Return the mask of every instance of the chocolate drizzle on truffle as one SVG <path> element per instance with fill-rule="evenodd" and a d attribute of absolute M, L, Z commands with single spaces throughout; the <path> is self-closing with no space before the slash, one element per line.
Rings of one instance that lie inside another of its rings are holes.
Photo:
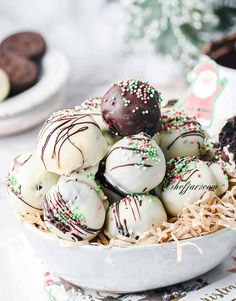
<path fill-rule="evenodd" d="M 82 157 L 82 163 L 80 167 L 83 167 L 84 161 L 84 155 L 80 148 L 76 144 L 72 142 L 71 137 L 76 134 L 80 132 L 86 131 L 88 129 L 88 125 L 92 125 L 99 128 L 96 122 L 89 121 L 84 119 L 88 116 L 85 114 L 79 114 L 72 110 L 64 110 L 51 115 L 49 119 L 45 123 L 38 136 L 38 140 L 44 140 L 43 145 L 41 151 L 41 159 L 45 167 L 46 167 L 44 158 L 44 154 L 53 135 L 56 135 L 55 143 L 51 155 L 52 159 L 56 157 L 58 166 L 60 169 L 60 156 L 61 150 L 65 142 L 69 141 L 80 153 Z"/>
<path fill-rule="evenodd" d="M 162 192 L 172 181 L 177 180 L 184 182 L 188 181 L 195 173 L 199 171 L 198 168 L 198 163 L 201 161 L 195 158 L 197 157 L 178 157 L 171 159 L 167 164 L 166 175 L 163 181 L 162 188 Z"/>
<path fill-rule="evenodd" d="M 132 233 L 129 233 L 127 222 L 128 221 L 124 218 L 125 219 L 121 220 L 120 211 L 120 204 L 123 203 L 125 204 L 125 209 L 127 210 L 131 210 L 132 214 L 133 217 L 135 221 L 139 219 L 139 220 L 143 219 L 141 217 L 140 208 L 142 205 L 142 200 L 141 195 L 128 195 L 120 201 L 112 205 L 111 206 L 116 225 L 118 231 L 121 235 L 129 237 Z"/>
<path fill-rule="evenodd" d="M 143 164 L 133 163 L 129 163 L 131 164 L 126 164 L 114 166 L 114 167 L 109 170 L 111 171 L 119 168 L 131 166 L 138 167 L 149 167 L 147 168 L 153 167 L 152 165 L 148 164 Z"/>
<path fill-rule="evenodd" d="M 118 142 L 111 148 L 106 160 L 106 164 L 105 177 L 111 184 L 117 186 L 122 191 L 127 194 L 133 194 L 147 192 L 156 187 L 163 179 L 165 172 L 165 158 L 160 148 L 157 144 L 155 140 L 143 133 L 137 134 L 139 135 L 125 137 Z"/>
<path fill-rule="evenodd" d="M 199 133 L 195 131 L 188 131 L 190 132 L 180 134 L 180 135 L 173 140 L 167 147 L 168 151 L 178 139 L 183 138 L 196 136 L 200 137 L 204 140 L 205 139 L 205 135 L 203 133 L 199 132 Z M 199 142 L 197 140 L 198 149 L 202 148 L 201 147 Z"/>
<path fill-rule="evenodd" d="M 205 134 L 202 127 L 198 121 L 193 117 L 188 117 L 184 112 L 180 111 L 172 111 L 174 112 L 169 111 L 169 113 L 162 115 L 162 128 L 161 133 L 170 133 L 174 131 L 180 132 L 179 136 L 178 136 L 167 146 L 167 150 L 168 150 L 172 147 L 174 143 L 180 139 L 183 139 L 183 143 L 187 142 L 182 138 L 191 137 L 200 137 L 204 142 L 205 136 Z M 202 148 L 199 142 L 199 141 L 197 141 L 198 149 Z"/>
<path fill-rule="evenodd" d="M 157 145 L 153 145 L 151 142 L 151 138 L 143 132 L 142 137 L 130 136 L 123 138 L 128 140 L 128 146 L 121 146 L 113 147 L 108 154 L 107 158 L 108 157 L 115 151 L 125 150 L 124 151 L 126 156 L 128 154 L 131 156 L 138 156 L 138 162 L 132 163 L 130 163 L 114 166 L 109 170 L 111 171 L 115 169 L 129 166 L 140 167 L 145 167 L 149 168 L 154 166 L 154 165 L 145 163 L 148 159 L 152 159 L 152 163 L 156 164 L 158 163 L 160 159 L 159 159 L 157 151 L 159 147 Z"/>
<path fill-rule="evenodd" d="M 17 156 L 14 160 L 13 165 L 11 171 L 6 178 L 6 185 L 10 190 L 17 198 L 19 200 L 25 204 L 26 205 L 32 208 L 37 210 L 41 210 L 43 208 L 36 207 L 27 202 L 22 198 L 21 193 L 21 185 L 17 180 L 14 174 L 14 172 L 17 172 L 19 168 L 26 164 L 30 159 L 32 156 L 32 155 L 30 152 L 29 155 L 23 160 L 19 160 L 22 159 L 22 156 Z"/>
<path fill-rule="evenodd" d="M 21 193 L 19 193 L 16 191 L 14 189 L 10 184 L 9 185 L 7 181 L 7 184 L 6 184 L 8 188 L 10 188 L 12 192 L 18 199 L 19 200 L 25 204 L 26 205 L 34 209 L 39 210 L 40 210 L 41 212 L 42 208 L 36 207 L 30 204 L 24 200 L 23 199 L 20 194 Z"/>
<path fill-rule="evenodd" d="M 76 241 L 83 240 L 87 234 L 96 234 L 101 229 L 93 229 L 89 228 L 83 224 L 84 218 L 83 213 L 74 212 L 71 210 L 58 189 L 54 193 L 50 192 L 47 194 L 45 196 L 43 204 L 44 214 L 44 218 L 47 222 L 55 227 L 64 234 L 69 233 L 71 239 Z"/>

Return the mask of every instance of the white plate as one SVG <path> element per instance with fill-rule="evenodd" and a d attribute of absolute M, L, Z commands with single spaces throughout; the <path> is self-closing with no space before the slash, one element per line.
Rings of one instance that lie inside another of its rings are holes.
<path fill-rule="evenodd" d="M 226 229 L 217 232 L 204 237 L 186 240 L 197 244 L 202 250 L 204 254 L 200 254 L 194 246 L 187 246 L 183 249 L 182 262 L 177 263 L 176 248 L 176 242 L 153 245 L 139 246 L 135 246 L 123 248 L 113 248 L 109 249 L 102 246 L 95 246 L 89 245 L 70 247 L 61 246 L 57 239 L 47 234 L 28 224 L 23 224 L 24 231 L 30 243 L 40 257 L 60 276 L 66 280 L 74 284 L 84 288 L 116 293 L 129 293 L 153 289 L 171 285 L 191 279 L 200 275 L 210 270 L 219 264 L 226 258 L 236 245 L 236 232 Z"/>
<path fill-rule="evenodd" d="M 50 51 L 45 55 L 43 62 L 41 78 L 38 83 L 26 91 L 21 93 L 18 95 L 11 98 L 0 104 L 0 135 L 9 135 L 26 129 L 36 125 L 47 118 L 49 114 L 61 107 L 65 98 L 65 87 L 68 76 L 68 65 L 64 56 L 58 52 Z"/>

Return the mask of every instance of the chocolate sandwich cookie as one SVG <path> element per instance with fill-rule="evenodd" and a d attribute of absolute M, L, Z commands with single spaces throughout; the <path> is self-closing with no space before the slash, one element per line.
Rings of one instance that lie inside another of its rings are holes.
<path fill-rule="evenodd" d="M 33 32 L 20 32 L 9 36 L 5 39 L 2 42 L 0 46 L 1 51 L 2 55 L 11 54 L 27 58 L 36 62 L 39 62 L 42 58 L 46 51 L 46 45 L 45 41 L 41 35 L 37 33 Z"/>
<path fill-rule="evenodd" d="M 36 64 L 29 60 L 25 58 L 17 56 L 11 55 L 1 55 L 0 58 L 0 69 L 3 69 L 8 75 L 10 80 L 10 84 L 11 88 L 10 95 L 15 95 L 28 89 L 37 83 L 39 75 L 39 69 Z"/>

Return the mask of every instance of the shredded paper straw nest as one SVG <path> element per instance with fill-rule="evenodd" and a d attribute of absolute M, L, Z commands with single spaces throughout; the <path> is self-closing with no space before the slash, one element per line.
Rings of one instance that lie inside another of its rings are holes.
<path fill-rule="evenodd" d="M 227 228 L 236 230 L 236 178 L 229 178 L 230 189 L 221 198 L 217 197 L 213 192 L 206 193 L 202 199 L 191 205 L 187 205 L 177 217 L 171 219 L 167 222 L 163 223 L 162 227 L 152 228 L 137 239 L 120 235 L 116 237 L 112 237 L 105 229 L 92 242 L 85 241 L 75 244 L 89 244 L 104 245 L 108 247 L 126 247 L 135 245 L 139 245 L 163 243 L 171 241 L 176 241 L 177 243 L 182 240 L 206 235 L 217 231 L 224 228 Z M 42 218 L 39 214 L 31 215 L 29 214 L 24 217 L 24 221 L 33 224 L 42 230 L 42 231 L 49 232 Z M 191 244 L 189 241 L 185 244 Z M 68 244 L 69 245 L 73 245 L 76 243 Z"/>

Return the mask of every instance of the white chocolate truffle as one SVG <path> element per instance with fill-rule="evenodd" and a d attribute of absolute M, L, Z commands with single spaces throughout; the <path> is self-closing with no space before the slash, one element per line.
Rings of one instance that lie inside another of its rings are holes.
<path fill-rule="evenodd" d="M 105 177 L 110 183 L 121 191 L 129 194 L 138 193 L 145 193 L 156 187 L 164 178 L 166 165 L 165 158 L 160 148 L 152 138 L 146 134 L 142 133 L 141 134 L 125 137 L 114 145 L 109 152 L 106 161 Z"/>
<path fill-rule="evenodd" d="M 4 70 L 0 69 L 0 102 L 4 100 L 5 100 L 8 95 L 10 91 L 10 82 L 9 78 L 7 74 Z"/>
<path fill-rule="evenodd" d="M 215 191 L 216 195 L 221 195 L 227 191 L 229 186 L 228 179 L 226 172 L 224 172 L 224 171 L 220 164 L 216 162 L 208 162 L 207 164 L 209 167 L 214 176 L 216 181 L 217 187 Z"/>
<path fill-rule="evenodd" d="M 45 196 L 43 204 L 44 214 L 44 220 L 50 231 L 59 237 L 71 241 L 90 240 L 98 234 L 104 224 L 105 218 L 105 209 L 99 196 L 93 188 L 86 184 L 77 182 L 69 179 L 68 181 L 63 182 L 63 181 L 54 186 Z"/>
<path fill-rule="evenodd" d="M 215 192 L 217 186 L 216 181 L 210 169 L 207 164 L 200 160 L 195 157 L 177 157 L 179 158 L 174 158 L 167 162 L 167 166 L 166 175 L 161 185 L 162 189 L 162 200 L 165 207 L 168 213 L 176 217 L 187 204 L 192 204 L 200 199 L 207 191 L 211 191 Z"/>
<path fill-rule="evenodd" d="M 70 179 L 74 181 L 84 183 L 88 185 L 94 189 L 99 195 L 103 203 L 106 210 L 108 209 L 109 205 L 107 198 L 100 186 L 95 179 L 95 176 L 98 170 L 98 163 L 97 165 L 81 170 L 76 171 L 70 174 L 72 175 L 68 176 L 61 176 L 58 181 L 58 183 L 67 181 Z"/>
<path fill-rule="evenodd" d="M 191 118 L 187 116 L 181 111 L 166 110 L 162 117 L 162 129 L 158 137 L 158 142 L 165 156 L 166 160 L 169 160 L 175 157 L 186 156 L 199 156 L 202 147 L 204 143 L 205 134 L 200 124 L 195 118 Z"/>
<path fill-rule="evenodd" d="M 117 203 L 111 205 L 108 211 L 106 221 L 106 228 L 110 234 L 114 237 L 118 235 L 138 237 L 151 228 L 161 226 L 163 222 L 167 221 L 167 216 L 164 208 L 160 200 L 156 196 L 148 195 L 128 195 Z"/>
<path fill-rule="evenodd" d="M 13 206 L 18 213 L 22 215 L 29 213 L 42 213 L 42 207 L 43 197 L 51 187 L 57 183 L 59 176 L 56 174 L 46 171 L 44 166 L 42 162 L 35 153 L 27 152 L 15 158 L 15 159 L 11 167 L 10 166 L 9 174 L 6 180 L 6 184 L 7 184 L 11 202 Z"/>
<path fill-rule="evenodd" d="M 90 115 L 82 115 L 71 109 L 64 109 L 66 110 L 59 111 L 51 115 L 50 117 L 45 123 L 39 134 L 38 139 L 37 147 L 36 149 L 47 170 L 53 172 L 63 175 L 69 175 L 74 171 L 80 169 L 84 169 L 88 167 L 96 165 L 107 153 L 107 145 L 98 125 Z"/>
<path fill-rule="evenodd" d="M 78 106 L 75 107 L 76 111 L 83 114 L 88 114 L 93 117 L 99 126 L 106 141 L 108 145 L 108 146 L 112 146 L 115 143 L 121 139 L 121 137 L 111 132 L 107 124 L 104 122 L 101 111 L 101 106 L 102 98 L 98 97 L 94 98 L 91 98 L 87 99 Z"/>

